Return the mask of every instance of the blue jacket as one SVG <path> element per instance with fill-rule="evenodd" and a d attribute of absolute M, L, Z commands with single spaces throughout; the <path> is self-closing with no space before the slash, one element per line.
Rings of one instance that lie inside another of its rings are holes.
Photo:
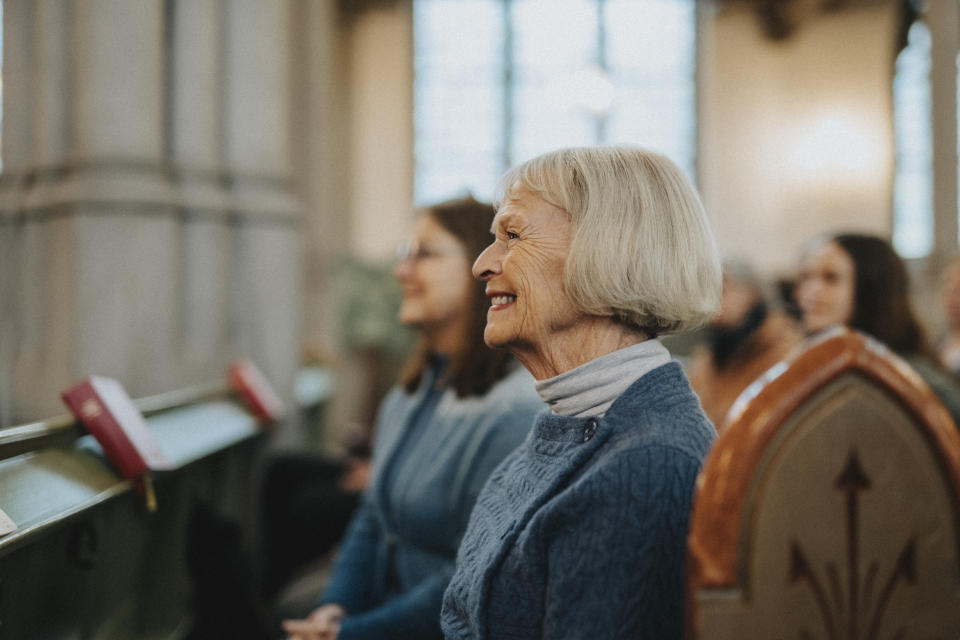
<path fill-rule="evenodd" d="M 479 497 L 458 555 L 456 572 L 443 598 L 442 627 L 447 640 L 478 639 L 633 639 L 668 640 L 682 637 L 685 546 L 695 480 L 715 433 L 677 362 L 671 362 L 641 376 L 600 418 L 571 418 L 541 412 L 526 442 L 497 469 Z"/>
<path fill-rule="evenodd" d="M 524 440 L 536 413 L 545 407 L 534 390 L 532 377 L 523 369 L 517 369 L 480 397 L 458 398 L 452 390 L 434 391 L 435 370 L 428 371 L 413 395 L 394 388 L 381 406 L 377 419 L 371 485 L 347 531 L 322 603 L 339 603 L 349 614 L 341 626 L 339 640 L 386 638 L 440 638 L 439 615 L 443 592 L 453 572 L 456 551 L 477 495 L 494 467 Z M 432 418 L 425 420 L 418 413 L 436 403 Z"/>

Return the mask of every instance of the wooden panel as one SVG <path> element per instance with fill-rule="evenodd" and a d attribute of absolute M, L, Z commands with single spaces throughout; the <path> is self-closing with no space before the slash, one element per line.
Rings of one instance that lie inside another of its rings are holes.
<path fill-rule="evenodd" d="M 214 505 L 222 513 L 245 523 L 251 514 L 252 466 L 263 438 L 257 422 L 225 394 L 176 394 L 137 402 L 148 415 L 147 422 L 175 469 L 154 475 L 159 509 L 150 514 L 132 485 L 115 474 L 90 436 L 82 436 L 71 442 L 69 436 L 80 432 L 68 419 L 0 430 L 0 459 L 6 447 L 21 450 L 31 442 L 41 447 L 0 460 L 0 507 L 18 524 L 18 530 L 0 539 L 0 636 L 22 640 L 57 638 L 175 638 L 191 615 L 191 586 L 186 564 L 186 549 L 191 510 L 199 503 Z"/>

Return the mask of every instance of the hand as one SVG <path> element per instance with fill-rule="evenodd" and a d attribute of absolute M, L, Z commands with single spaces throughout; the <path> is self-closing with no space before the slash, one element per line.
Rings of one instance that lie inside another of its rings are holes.
<path fill-rule="evenodd" d="M 304 620 L 285 620 L 282 625 L 288 640 L 336 640 L 339 633 L 341 621 L 346 617 L 346 611 L 339 604 L 327 604 L 316 609 Z"/>
<path fill-rule="evenodd" d="M 346 491 L 354 493 L 358 493 L 364 491 L 367 487 L 369 483 L 369 478 L 370 464 L 369 460 L 363 460 L 355 458 L 351 458 L 348 462 L 347 469 L 339 482 L 341 488 Z"/>

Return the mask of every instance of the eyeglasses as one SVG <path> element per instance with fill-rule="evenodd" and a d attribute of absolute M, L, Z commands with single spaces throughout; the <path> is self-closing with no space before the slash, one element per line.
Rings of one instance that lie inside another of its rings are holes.
<path fill-rule="evenodd" d="M 396 249 L 396 258 L 397 262 L 402 262 L 408 260 L 416 262 L 430 258 L 452 256 L 464 253 L 460 248 L 455 248 L 433 247 L 421 244 L 418 240 L 412 240 L 399 244 Z"/>

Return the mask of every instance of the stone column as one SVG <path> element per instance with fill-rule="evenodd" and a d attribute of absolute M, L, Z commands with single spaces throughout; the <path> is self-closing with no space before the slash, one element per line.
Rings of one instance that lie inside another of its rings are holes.
<path fill-rule="evenodd" d="M 141 393 L 167 384 L 173 371 L 169 346 L 175 329 L 170 320 L 175 290 L 174 222 L 171 213 L 172 196 L 163 168 L 163 26 L 162 3 L 103 0 L 76 3 L 49 1 L 9 3 L 5 23 L 17 36 L 5 42 L 15 68 L 5 70 L 8 132 L 4 156 L 2 209 L 11 226 L 15 280 L 11 306 L 13 310 L 12 405 L 7 420 L 43 417 L 63 411 L 57 392 L 80 376 L 96 373 L 116 377 Z"/>
<path fill-rule="evenodd" d="M 957 54 L 960 49 L 960 34 L 957 29 L 960 22 L 960 9 L 955 2 L 930 2 L 927 11 L 927 21 L 931 34 L 931 75 L 930 79 L 932 111 L 931 115 L 933 149 L 934 239 L 932 267 L 938 271 L 944 261 L 956 253 L 958 237 L 958 191 L 957 178 L 958 172 L 957 143 L 958 139 L 957 114 Z"/>
<path fill-rule="evenodd" d="M 170 155 L 174 179 L 178 184 L 183 213 L 181 254 L 183 273 L 187 275 L 183 283 L 182 333 L 180 344 L 186 376 L 193 381 L 214 378 L 222 373 L 222 367 L 230 352 L 230 266 L 231 242 L 230 201 L 223 169 L 223 114 L 224 18 L 228 4 L 220 0 L 192 0 L 175 4 L 170 18 L 173 26 L 170 77 Z"/>
<path fill-rule="evenodd" d="M 36 0 L 7 0 L 4 5 L 4 170 L 0 177 L 0 250 L 4 250 L 0 336 L 0 426 L 63 413 L 58 391 L 91 373 L 118 378 L 135 398 L 221 377 L 229 359 L 242 356 L 255 360 L 285 396 L 291 391 L 299 341 L 299 207 L 289 175 L 289 3 L 242 0 Z"/>
<path fill-rule="evenodd" d="M 291 3 L 254 0 L 233 0 L 228 6 L 225 29 L 223 140 L 225 171 L 231 199 L 231 213 L 234 220 L 231 261 L 231 297 L 235 354 L 251 358 L 280 389 L 292 389 L 294 371 L 290 365 L 300 358 L 300 316 L 299 297 L 301 286 L 300 204 L 292 195 L 291 160 L 291 34 Z"/>
<path fill-rule="evenodd" d="M 35 4 L 27 0 L 8 0 L 4 4 L 3 26 L 4 43 L 3 78 L 6 88 L 3 94 L 3 172 L 0 176 L 0 253 L 3 257 L 3 265 L 0 269 L 0 425 L 10 424 L 14 418 L 14 361 L 18 356 L 24 337 L 21 329 L 23 312 L 28 299 L 20 295 L 22 251 L 21 246 L 25 225 L 16 217 L 21 195 L 20 176 L 31 161 L 33 122 L 31 106 L 33 99 L 33 51 L 31 47 Z"/>
<path fill-rule="evenodd" d="M 296 74 L 294 78 L 294 126 L 299 134 L 293 141 L 294 172 L 302 186 L 307 213 L 304 217 L 305 231 L 304 336 L 317 351 L 328 357 L 340 348 L 337 332 L 338 309 L 335 303 L 336 290 L 333 284 L 337 266 L 352 249 L 350 205 L 350 107 L 349 90 L 348 19 L 340 15 L 338 3 L 297 0 L 295 19 Z"/>

